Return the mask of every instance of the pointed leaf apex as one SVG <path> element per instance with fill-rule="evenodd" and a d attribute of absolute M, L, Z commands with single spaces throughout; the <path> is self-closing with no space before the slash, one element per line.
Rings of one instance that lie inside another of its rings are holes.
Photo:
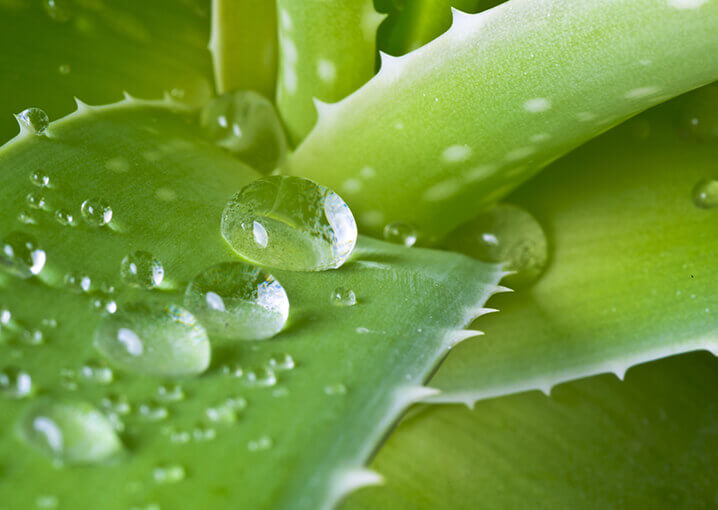
<path fill-rule="evenodd" d="M 449 348 L 453 347 L 459 343 L 469 338 L 480 336 L 484 334 L 482 331 L 474 330 L 457 330 L 449 332 L 446 336 L 446 340 L 449 344 Z"/>
<path fill-rule="evenodd" d="M 358 467 L 343 470 L 339 472 L 333 477 L 329 499 L 331 503 L 330 507 L 334 507 L 344 497 L 358 489 L 369 486 L 382 485 L 385 479 L 378 473 L 365 467 Z"/>
<path fill-rule="evenodd" d="M 76 104 L 78 112 L 82 112 L 91 110 L 92 108 L 91 106 L 84 102 L 76 96 L 73 98 Z"/>

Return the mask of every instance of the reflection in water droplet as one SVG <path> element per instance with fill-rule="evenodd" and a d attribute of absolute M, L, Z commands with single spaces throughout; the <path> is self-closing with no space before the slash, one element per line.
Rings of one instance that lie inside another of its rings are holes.
<path fill-rule="evenodd" d="M 544 270 L 548 259 L 548 247 L 545 234 L 541 226 L 533 216 L 526 211 L 516 206 L 508 204 L 499 204 L 453 232 L 447 237 L 446 245 L 450 250 L 460 252 L 484 261 L 494 263 L 505 262 L 505 270 L 517 272 L 505 278 L 506 285 L 513 288 L 523 287 L 535 281 Z"/>
<path fill-rule="evenodd" d="M 287 141 L 280 121 L 272 103 L 262 96 L 252 91 L 238 91 L 221 95 L 209 101 L 203 109 L 200 116 L 200 122 L 207 136 L 221 146 L 227 149 L 244 162 L 263 173 L 268 173 L 282 165 L 287 153 Z"/>
<path fill-rule="evenodd" d="M 185 305 L 207 329 L 211 334 L 232 339 L 257 340 L 275 336 L 283 327 L 289 314 L 289 302 L 285 290 L 273 276 L 256 267 L 241 262 L 228 262 L 213 266 L 199 274 L 188 286 L 185 296 Z"/>
<path fill-rule="evenodd" d="M 86 200 L 81 204 L 81 213 L 86 223 L 92 226 L 99 227 L 103 226 L 109 223 L 112 219 L 113 211 L 107 203 L 100 199 L 95 198 Z"/>
<path fill-rule="evenodd" d="M 417 238 L 417 232 L 411 225 L 399 222 L 395 222 L 386 225 L 383 232 L 384 239 L 390 242 L 403 245 L 409 247 L 413 246 L 416 242 Z"/>
<path fill-rule="evenodd" d="M 102 317 L 95 333 L 95 344 L 99 351 L 114 364 L 130 372 L 143 373 L 164 376 L 196 375 L 207 369 L 210 359 L 210 345 L 206 332 L 191 313 L 176 305 L 163 305 L 156 303 L 130 303 L 114 314 Z"/>
<path fill-rule="evenodd" d="M 331 299 L 332 304 L 340 306 L 352 306 L 356 304 L 356 296 L 353 290 L 349 288 L 343 287 L 338 287 L 332 292 Z"/>
<path fill-rule="evenodd" d="M 20 113 L 16 116 L 19 122 L 32 133 L 36 135 L 43 135 L 49 126 L 49 119 L 46 113 L 42 110 L 38 108 L 28 108 Z"/>
<path fill-rule="evenodd" d="M 718 206 L 718 179 L 706 179 L 697 183 L 693 189 L 692 195 L 694 204 L 698 207 L 706 209 L 714 208 Z"/>
<path fill-rule="evenodd" d="M 0 267 L 12 274 L 21 278 L 26 279 L 39 274 L 45 266 L 46 258 L 45 252 L 39 247 L 36 239 L 32 236 L 28 234 L 20 232 L 12 232 L 4 237 L 0 243 Z"/>
<path fill-rule="evenodd" d="M 132 286 L 147 289 L 151 289 L 161 284 L 164 277 L 164 269 L 161 262 L 150 253 L 145 251 L 137 251 L 123 258 L 121 265 L 121 277 L 125 283 Z"/>
<path fill-rule="evenodd" d="M 153 477 L 156 482 L 161 484 L 172 483 L 176 483 L 184 480 L 186 473 L 184 467 L 178 464 L 173 464 L 169 465 L 159 466 L 153 470 Z"/>
<path fill-rule="evenodd" d="M 0 373 L 0 393 L 5 396 L 17 399 L 25 398 L 33 394 L 33 388 L 31 376 L 21 369 L 14 367 L 5 367 Z"/>
<path fill-rule="evenodd" d="M 44 400 L 31 407 L 22 420 L 21 433 L 25 441 L 58 460 L 73 464 L 89 464 L 101 462 L 117 454 L 123 448 L 110 422 L 98 411 L 88 403 L 73 401 Z"/>
<path fill-rule="evenodd" d="M 245 258 L 261 265 L 299 271 L 317 271 L 340 267 L 351 254 L 357 239 L 357 228 L 351 212 L 346 204 L 336 193 L 307 179 L 290 176 L 270 176 L 253 182 L 243 188 L 228 203 L 223 211 L 221 229 L 223 236 L 236 252 Z M 261 226 L 261 234 L 257 236 L 257 224 Z"/>

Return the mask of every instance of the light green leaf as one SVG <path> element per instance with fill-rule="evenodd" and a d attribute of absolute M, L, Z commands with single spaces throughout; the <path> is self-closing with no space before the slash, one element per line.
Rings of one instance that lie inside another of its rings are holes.
<path fill-rule="evenodd" d="M 273 0 L 213 0 L 212 9 L 212 31 L 210 44 L 214 65 L 215 79 L 218 91 L 223 92 L 235 90 L 254 90 L 269 98 L 274 97 L 275 92 L 277 68 L 277 28 L 276 5 Z"/>
<path fill-rule="evenodd" d="M 427 243 L 448 232 L 506 194 L 554 159 L 630 116 L 664 100 L 718 78 L 718 2 L 697 3 L 660 0 L 510 0 L 493 9 L 474 15 L 456 15 L 451 29 L 437 39 L 401 58 L 384 57 L 379 75 L 343 101 L 321 108 L 317 125 L 294 155 L 292 171 L 343 192 L 367 232 L 379 233 L 385 224 L 397 221 L 415 224 Z"/>
<path fill-rule="evenodd" d="M 296 144 L 308 133 L 315 123 L 317 116 L 314 99 L 324 102 L 334 102 L 350 94 L 374 75 L 376 54 L 376 30 L 383 17 L 375 11 L 372 0 L 301 0 L 277 0 L 279 31 L 279 80 L 277 92 L 277 104 L 292 139 Z"/>
<path fill-rule="evenodd" d="M 5 433 L 0 441 L 0 500 L 9 508 L 32 508 L 36 498 L 54 496 L 66 508 L 102 507 L 111 510 L 155 503 L 165 508 L 323 509 L 356 487 L 378 481 L 380 477 L 362 467 L 402 411 L 431 391 L 421 385 L 453 344 L 471 333 L 459 329 L 482 311 L 481 304 L 496 290 L 501 269 L 455 254 L 396 246 L 363 238 L 349 261 L 339 270 L 316 273 L 271 272 L 285 288 L 291 304 L 288 326 L 276 338 L 259 342 L 212 338 L 211 366 L 200 376 L 166 380 L 112 368 L 110 376 L 92 337 L 101 315 L 92 309 L 98 299 L 116 301 L 119 315 L 134 301 L 181 305 L 187 281 L 212 264 L 238 258 L 220 236 L 220 215 L 225 204 L 238 189 L 259 175 L 202 138 L 194 114 L 174 104 L 130 100 L 97 109 L 80 104 L 78 112 L 50 125 L 46 137 L 24 132 L 0 150 L 0 166 L 3 170 L 1 239 L 14 230 L 32 235 L 47 259 L 38 276 L 22 280 L 5 271 L 0 274 L 0 301 L 12 318 L 4 321 L 0 348 L 3 394 L 2 430 L 12 431 L 36 393 L 57 401 L 69 397 L 105 410 L 102 399 L 115 400 L 115 420 L 125 424 L 120 434 L 125 455 L 90 469 L 56 468 L 40 448 L 23 447 L 15 433 Z M 156 290 L 129 289 L 119 277 L 123 257 L 138 250 L 150 252 L 164 267 L 164 280 Z M 108 226 L 94 228 L 82 219 L 80 204 L 93 196 L 105 202 L 114 212 Z M 255 371 L 268 387 L 251 386 L 253 366 L 264 370 L 274 354 L 289 353 L 296 368 L 276 372 L 277 383 Z M 31 376 L 34 388 L 25 399 L 7 400 L 19 370 Z M 357 304 L 346 308 L 330 304 L 333 291 L 343 285 L 356 293 Z M 195 338 L 203 336 L 190 318 L 174 307 L 170 316 L 174 330 L 190 327 Z M 76 287 L 89 277 L 89 293 L 70 291 L 63 279 L 72 273 Z M 184 350 L 181 362 L 193 372 L 203 369 L 204 358 L 190 364 L 193 350 Z M 56 220 L 58 208 L 74 218 L 75 226 L 64 226 Z M 108 449 L 90 456 L 73 451 L 71 459 L 105 458 Z M 27 208 L 27 193 L 34 193 L 32 204 L 45 204 L 43 209 Z M 121 398 L 126 398 L 133 411 L 121 415 Z M 122 342 L 128 345 L 134 340 L 124 332 Z M 45 341 L 37 345 L 36 330 Z M 65 423 L 78 423 L 73 414 Z"/>
<path fill-rule="evenodd" d="M 609 371 L 621 377 L 634 364 L 696 349 L 718 350 L 715 315 L 718 311 L 718 296 L 714 288 L 718 270 L 715 259 L 718 243 L 713 233 L 718 217 L 718 209 L 704 209 L 693 204 L 693 188 L 703 179 L 714 177 L 718 145 L 686 136 L 676 126 L 675 117 L 682 116 L 681 108 L 691 106 L 689 97 L 643 115 L 561 160 L 509 199 L 533 213 L 544 227 L 552 252 L 548 269 L 533 288 L 491 304 L 503 311 L 476 324 L 487 336 L 457 347 L 431 382 L 444 391 L 436 400 L 472 402 L 477 399 L 534 389 L 548 390 L 556 383 Z"/>
<path fill-rule="evenodd" d="M 715 507 L 714 467 L 718 461 L 718 397 L 712 389 L 718 384 L 718 361 L 710 354 L 696 353 L 649 364 L 631 371 L 625 383 L 607 375 L 559 386 L 551 397 L 533 393 L 480 402 L 473 411 L 457 406 L 435 408 L 401 425 L 378 454 L 372 467 L 386 476 L 386 486 L 359 491 L 339 507 L 343 510 L 412 510 L 497 508 L 576 509 L 617 508 L 691 509 Z"/>
<path fill-rule="evenodd" d="M 76 96 L 94 104 L 120 100 L 125 90 L 137 96 L 161 98 L 165 92 L 171 92 L 174 97 L 197 104 L 207 100 L 212 90 L 210 60 L 206 47 L 208 38 L 208 0 L 124 0 L 120 3 L 91 0 L 56 1 L 38 0 L 28 1 L 0 0 L 0 45 L 5 49 L 0 54 L 0 142 L 4 143 L 16 133 L 17 127 L 11 115 L 32 106 L 44 109 L 51 117 L 56 118 L 71 112 L 75 106 L 72 98 Z M 58 7 L 54 10 L 46 7 L 51 4 Z"/>

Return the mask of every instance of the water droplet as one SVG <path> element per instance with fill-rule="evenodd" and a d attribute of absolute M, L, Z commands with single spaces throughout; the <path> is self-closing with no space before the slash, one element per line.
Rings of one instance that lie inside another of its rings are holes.
<path fill-rule="evenodd" d="M 238 262 L 228 262 L 213 266 L 199 274 L 188 286 L 185 296 L 185 306 L 190 309 L 212 335 L 235 339 L 256 340 L 268 338 L 277 334 L 285 325 L 289 311 L 289 303 L 287 295 L 281 284 L 271 275 L 256 267 Z"/>
<path fill-rule="evenodd" d="M 48 16 L 54 21 L 62 23 L 69 21 L 72 16 L 72 9 L 69 0 L 43 0 L 43 6 Z"/>
<path fill-rule="evenodd" d="M 253 182 L 243 188 L 230 200 L 223 211 L 221 228 L 223 237 L 243 257 L 261 265 L 299 271 L 317 271 L 340 267 L 351 254 L 357 239 L 357 228 L 351 212 L 345 202 L 334 192 L 307 179 L 291 176 L 270 176 Z"/>
<path fill-rule="evenodd" d="M 74 223 L 74 218 L 71 212 L 65 209 L 59 209 L 55 211 L 55 218 L 57 222 L 64 226 L 72 226 Z"/>
<path fill-rule="evenodd" d="M 86 200 L 81 204 L 81 213 L 86 223 L 92 226 L 99 227 L 103 226 L 109 223 L 112 219 L 113 211 L 107 203 L 100 199 L 95 198 Z"/>
<path fill-rule="evenodd" d="M 238 413 L 245 409 L 247 404 L 246 400 L 241 397 L 228 399 L 217 406 L 209 407 L 205 410 L 205 414 L 210 421 L 223 424 L 231 424 L 236 422 Z"/>
<path fill-rule="evenodd" d="M 32 236 L 28 234 L 20 232 L 12 232 L 4 237 L 0 243 L 0 267 L 20 278 L 29 278 L 40 273 L 45 265 L 46 259 L 46 254 L 38 245 L 37 240 Z"/>
<path fill-rule="evenodd" d="M 345 287 L 338 287 L 332 292 L 331 299 L 332 304 L 340 306 L 352 306 L 356 304 L 356 296 L 353 290 L 349 288 Z"/>
<path fill-rule="evenodd" d="M 145 421 L 152 422 L 156 422 L 164 420 L 169 416 L 169 412 L 167 408 L 160 405 L 154 402 L 150 402 L 148 403 L 144 403 L 139 405 L 138 409 L 140 417 Z"/>
<path fill-rule="evenodd" d="M 117 303 L 114 299 L 107 296 L 96 296 L 91 299 L 90 306 L 93 311 L 98 312 L 104 314 L 115 314 L 118 308 Z"/>
<path fill-rule="evenodd" d="M 386 225 L 383 232 L 384 239 L 390 242 L 403 245 L 409 247 L 413 246 L 416 242 L 417 238 L 417 232 L 411 225 L 400 222 L 395 222 Z"/>
<path fill-rule="evenodd" d="M 49 126 L 49 119 L 46 113 L 42 110 L 38 108 L 28 108 L 17 115 L 18 121 L 27 129 L 35 135 L 43 135 Z"/>
<path fill-rule="evenodd" d="M 164 402 L 178 402 L 184 400 L 185 396 L 184 391 L 180 385 L 159 385 L 157 392 L 157 400 Z"/>
<path fill-rule="evenodd" d="M 102 414 L 89 404 L 83 402 L 71 401 L 46 400 L 40 402 L 32 407 L 22 420 L 21 433 L 26 442 L 36 447 L 60 461 L 75 464 L 88 464 L 101 462 L 117 454 L 123 448 L 111 424 Z"/>
<path fill-rule="evenodd" d="M 58 68 L 59 73 L 63 75 L 67 75 L 70 73 L 71 69 L 70 65 L 66 64 L 61 64 Z"/>
<path fill-rule="evenodd" d="M 237 158 L 264 173 L 268 173 L 281 165 L 287 154 L 287 141 L 280 121 L 272 103 L 262 96 L 252 91 L 238 91 L 221 95 L 209 101 L 203 109 L 200 116 L 200 122 L 208 137 L 234 154 Z"/>
<path fill-rule="evenodd" d="M 248 446 L 248 451 L 254 452 L 266 450 L 270 449 L 273 445 L 273 441 L 269 436 L 263 435 L 256 439 L 249 441 Z"/>
<path fill-rule="evenodd" d="M 277 382 L 277 378 L 273 369 L 265 366 L 261 366 L 245 371 L 243 378 L 247 385 L 253 387 L 269 387 L 274 386 Z"/>
<path fill-rule="evenodd" d="M 189 432 L 185 431 L 172 431 L 170 434 L 170 441 L 177 444 L 184 444 L 190 441 L 192 436 Z"/>
<path fill-rule="evenodd" d="M 694 204 L 698 207 L 706 209 L 713 208 L 718 206 L 718 179 L 706 179 L 697 183 L 693 190 L 692 195 Z"/>
<path fill-rule="evenodd" d="M 104 384 L 102 385 L 110 384 L 114 379 L 114 374 L 111 368 L 102 364 L 95 362 L 88 362 L 79 369 L 79 376 L 86 382 L 97 384 Z"/>
<path fill-rule="evenodd" d="M 57 496 L 51 495 L 41 495 L 36 498 L 36 507 L 42 509 L 54 509 L 58 507 L 59 501 Z"/>
<path fill-rule="evenodd" d="M 156 303 L 130 303 L 114 314 L 102 317 L 95 333 L 95 344 L 99 351 L 114 364 L 130 372 L 143 373 L 164 376 L 196 375 L 207 369 L 210 359 L 210 345 L 206 332 L 191 313 L 176 305 L 163 305 Z"/>
<path fill-rule="evenodd" d="M 0 372 L 0 393 L 8 397 L 19 399 L 29 397 L 33 392 L 33 388 L 31 376 L 26 372 L 15 367 L 7 367 Z"/>
<path fill-rule="evenodd" d="M 164 269 L 161 262 L 150 253 L 145 251 L 137 251 L 124 258 L 121 264 L 121 278 L 129 285 L 140 288 L 151 289 L 159 285 L 163 281 L 164 275 Z"/>
<path fill-rule="evenodd" d="M 23 329 L 20 335 L 21 342 L 26 345 L 35 346 L 44 344 L 45 339 L 44 335 L 42 331 L 38 329 Z"/>
<path fill-rule="evenodd" d="M 344 395 L 348 391 L 345 385 L 341 383 L 334 383 L 324 387 L 325 394 L 332 396 Z"/>
<path fill-rule="evenodd" d="M 44 196 L 40 194 L 35 192 L 30 192 L 26 197 L 26 202 L 28 206 L 34 209 L 49 210 L 50 206 L 47 200 Z"/>
<path fill-rule="evenodd" d="M 27 210 L 23 210 L 18 214 L 17 218 L 19 222 L 28 225 L 32 225 L 37 224 L 37 220 L 31 211 Z"/>
<path fill-rule="evenodd" d="M 198 426 L 193 429 L 192 434 L 193 439 L 199 442 L 208 441 L 212 440 L 216 438 L 216 431 L 214 428 L 201 426 Z"/>
<path fill-rule="evenodd" d="M 125 395 L 117 394 L 111 394 L 102 398 L 101 402 L 101 406 L 109 412 L 115 413 L 119 415 L 127 415 L 132 411 L 132 407 L 128 399 Z"/>
<path fill-rule="evenodd" d="M 295 367 L 295 363 L 293 358 L 290 354 L 286 353 L 277 353 L 270 356 L 267 363 L 269 367 L 276 371 L 284 371 L 293 369 Z"/>
<path fill-rule="evenodd" d="M 681 101 L 683 108 L 681 116 L 681 122 L 683 131 L 697 140 L 705 142 L 718 139 L 718 87 L 715 84 L 703 87 L 683 97 Z"/>
<path fill-rule="evenodd" d="M 71 290 L 75 292 L 81 292 L 86 293 L 90 292 L 92 286 L 92 282 L 90 277 L 79 273 L 73 272 L 65 275 L 64 280 L 65 285 Z"/>
<path fill-rule="evenodd" d="M 51 179 L 50 175 L 46 172 L 42 170 L 34 170 L 30 175 L 30 179 L 33 184 L 37 186 L 42 188 L 46 188 L 51 186 Z"/>
<path fill-rule="evenodd" d="M 172 483 L 176 483 L 184 480 L 186 473 L 185 468 L 178 464 L 171 464 L 156 467 L 153 471 L 153 477 L 156 482 L 161 484 Z"/>
<path fill-rule="evenodd" d="M 543 271 L 548 259 L 548 248 L 545 234 L 541 226 L 533 216 L 526 211 L 516 206 L 508 204 L 499 204 L 458 229 L 448 236 L 446 244 L 449 249 L 492 263 L 506 262 L 505 270 L 517 272 L 505 278 L 506 285 L 516 288 L 525 286 L 535 281 Z"/>

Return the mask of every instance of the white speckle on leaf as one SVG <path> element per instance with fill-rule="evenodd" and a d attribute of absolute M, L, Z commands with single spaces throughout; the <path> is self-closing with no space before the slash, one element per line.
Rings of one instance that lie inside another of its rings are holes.
<path fill-rule="evenodd" d="M 121 173 L 127 172 L 129 169 L 129 163 L 124 159 L 120 157 L 116 157 L 118 158 L 113 158 L 105 162 L 105 168 L 114 172 Z"/>
<path fill-rule="evenodd" d="M 317 63 L 317 73 L 320 79 L 325 82 L 329 83 L 333 83 L 336 78 L 336 67 L 332 61 L 325 59 L 319 59 Z"/>
<path fill-rule="evenodd" d="M 518 161 L 527 157 L 535 153 L 536 149 L 532 147 L 522 147 L 513 150 L 507 153 L 505 157 L 505 161 Z"/>
<path fill-rule="evenodd" d="M 376 172 L 372 167 L 366 166 L 361 169 L 359 173 L 360 177 L 364 179 L 370 179 L 376 176 Z"/>
<path fill-rule="evenodd" d="M 173 202 L 176 198 L 176 192 L 170 188 L 165 187 L 161 187 L 155 191 L 155 195 L 159 200 L 167 202 Z"/>
<path fill-rule="evenodd" d="M 635 99 L 642 98 L 653 95 L 659 92 L 660 88 L 656 86 L 646 86 L 633 89 L 625 93 L 624 97 L 627 99 Z"/>
<path fill-rule="evenodd" d="M 470 147 L 466 145 L 453 145 L 448 147 L 444 150 L 442 154 L 442 158 L 445 162 L 452 163 L 457 163 L 465 161 L 470 157 L 472 152 Z"/>
<path fill-rule="evenodd" d="M 451 197 L 460 192 L 462 188 L 460 179 L 452 178 L 436 184 L 427 189 L 424 194 L 424 199 L 427 201 L 440 201 Z"/>
<path fill-rule="evenodd" d="M 538 98 L 533 98 L 526 101 L 523 106 L 525 110 L 531 113 L 540 113 L 549 110 L 551 107 L 551 103 L 547 98 L 536 97 Z"/>
<path fill-rule="evenodd" d="M 581 122 L 591 122 L 591 121 L 596 119 L 597 115 L 593 113 L 589 112 L 580 112 L 575 115 L 577 120 Z"/>
<path fill-rule="evenodd" d="M 668 6 L 678 9 L 694 9 L 698 8 L 702 6 L 708 2 L 708 0 L 668 0 Z"/>
<path fill-rule="evenodd" d="M 532 136 L 531 135 L 530 141 L 533 143 L 540 143 L 549 140 L 552 136 L 548 133 L 539 133 Z"/>
<path fill-rule="evenodd" d="M 357 179 L 348 179 L 342 183 L 342 187 L 345 192 L 350 193 L 356 193 L 360 191 L 362 186 L 362 182 Z"/>
<path fill-rule="evenodd" d="M 473 182 L 484 178 L 496 172 L 497 167 L 495 165 L 487 164 L 470 169 L 466 174 L 465 177 L 468 182 Z"/>

